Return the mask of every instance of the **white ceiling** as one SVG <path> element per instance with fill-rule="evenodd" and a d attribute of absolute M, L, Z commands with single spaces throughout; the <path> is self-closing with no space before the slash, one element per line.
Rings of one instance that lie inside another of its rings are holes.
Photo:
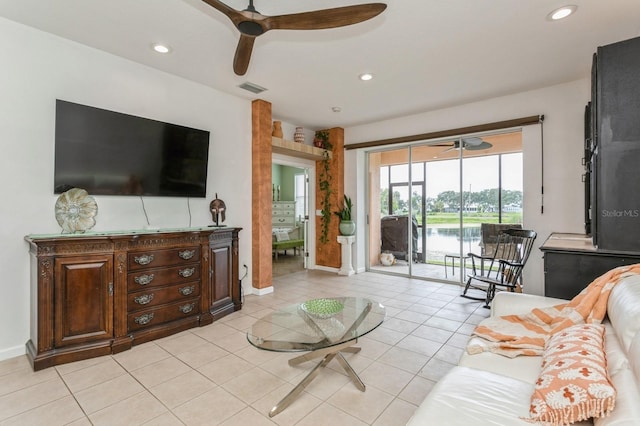
<path fill-rule="evenodd" d="M 228 18 L 199 0 L 0 0 L 0 15 L 10 19 L 248 99 L 260 98 L 273 103 L 273 117 L 312 129 L 336 126 L 347 127 L 552 85 L 589 76 L 592 54 L 598 46 L 640 36 L 640 0 L 532 0 L 387 0 L 388 8 L 381 15 L 366 22 L 343 28 L 314 31 L 271 31 L 257 38 L 248 72 L 243 76 L 236 76 L 231 67 L 239 34 Z M 361 0 L 255 0 L 255 8 L 265 15 L 276 15 L 365 3 Z M 577 13 L 565 20 L 554 22 L 545 19 L 549 11 L 566 4 L 578 5 Z M 266 91 L 257 96 L 236 86 L 247 81 L 266 87 Z M 155 42 L 167 43 L 174 50 L 168 55 L 155 54 L 150 47 Z M 249 0 L 226 0 L 228 5 L 237 9 L 245 9 Z M 359 81 L 357 76 L 370 71 L 376 77 L 370 82 Z M 331 112 L 334 106 L 342 107 L 340 113 Z"/>

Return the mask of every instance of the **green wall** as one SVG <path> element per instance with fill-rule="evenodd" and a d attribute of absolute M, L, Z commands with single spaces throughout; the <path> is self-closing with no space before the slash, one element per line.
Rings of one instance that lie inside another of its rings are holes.
<path fill-rule="evenodd" d="M 292 201 L 296 198 L 294 196 L 295 182 L 295 175 L 298 174 L 304 173 L 304 169 L 284 165 L 272 164 L 272 183 L 275 187 L 280 186 L 280 201 Z"/>

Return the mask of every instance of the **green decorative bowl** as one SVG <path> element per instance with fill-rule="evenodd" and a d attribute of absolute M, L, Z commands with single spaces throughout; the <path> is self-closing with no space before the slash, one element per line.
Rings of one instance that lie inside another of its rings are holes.
<path fill-rule="evenodd" d="M 340 301 L 333 299 L 322 298 L 318 299 L 312 299 L 301 304 L 301 309 L 315 318 L 324 319 L 330 318 L 342 311 L 344 309 L 344 305 Z"/>

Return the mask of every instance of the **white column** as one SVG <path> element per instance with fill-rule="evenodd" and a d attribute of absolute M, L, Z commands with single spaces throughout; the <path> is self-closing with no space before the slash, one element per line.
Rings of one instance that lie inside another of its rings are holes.
<path fill-rule="evenodd" d="M 355 241 L 355 236 L 338 236 L 337 240 L 341 245 L 341 267 L 337 275 L 342 275 L 349 276 L 353 275 L 355 271 L 352 266 L 352 250 L 351 246 Z"/>

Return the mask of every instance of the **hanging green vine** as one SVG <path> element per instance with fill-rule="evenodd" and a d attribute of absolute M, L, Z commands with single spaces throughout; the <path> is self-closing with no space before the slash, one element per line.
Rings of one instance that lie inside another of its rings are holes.
<path fill-rule="evenodd" d="M 328 233 L 332 215 L 331 208 L 331 202 L 330 198 L 332 193 L 331 184 L 330 162 L 329 151 L 333 148 L 329 141 L 329 133 L 326 131 L 316 131 L 313 145 L 324 149 L 320 172 L 318 178 L 319 189 L 321 193 L 321 229 L 319 241 L 324 244 L 328 242 Z"/>

